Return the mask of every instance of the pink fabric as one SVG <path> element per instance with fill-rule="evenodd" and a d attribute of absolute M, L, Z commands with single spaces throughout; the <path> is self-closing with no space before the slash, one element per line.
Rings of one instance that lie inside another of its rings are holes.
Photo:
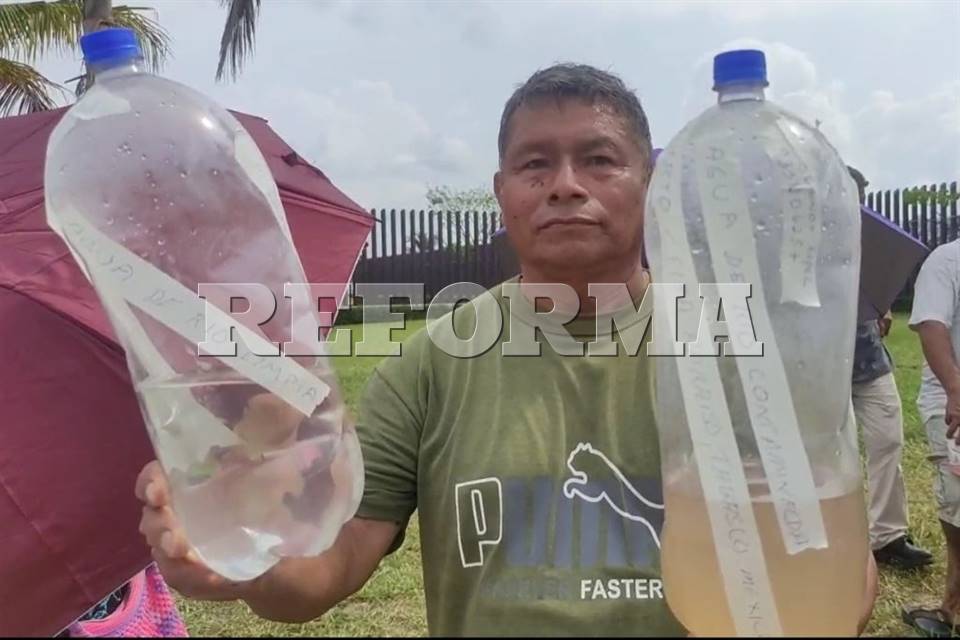
<path fill-rule="evenodd" d="M 136 575 L 129 583 L 129 590 L 123 604 L 107 617 L 99 620 L 76 622 L 69 627 L 70 637 L 189 637 L 188 633 L 170 592 L 155 565 L 150 565 L 146 570 Z"/>

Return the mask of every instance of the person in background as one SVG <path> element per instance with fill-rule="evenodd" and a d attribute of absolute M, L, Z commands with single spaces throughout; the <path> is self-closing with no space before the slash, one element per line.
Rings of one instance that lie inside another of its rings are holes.
<path fill-rule="evenodd" d="M 960 466 L 951 465 L 948 444 L 960 443 L 960 325 L 960 238 L 935 248 L 924 262 L 915 284 L 913 305 L 909 325 L 919 335 L 925 359 L 917 401 L 917 408 L 925 427 L 930 450 L 929 459 L 936 467 L 934 490 L 938 505 L 938 514 L 947 549 L 947 568 L 944 594 L 940 607 L 931 609 L 917 608 L 903 610 L 903 620 L 917 631 L 928 637 L 951 637 L 955 632 L 954 627 L 960 608 L 960 474 Z"/>
<path fill-rule="evenodd" d="M 893 361 L 883 342 L 892 325 L 892 315 L 889 310 L 879 319 L 860 322 L 857 327 L 852 382 L 852 398 L 856 417 L 862 428 L 867 465 L 869 535 L 876 562 L 903 569 L 915 569 L 932 564 L 932 554 L 914 545 L 908 533 L 908 514 L 906 490 L 901 464 L 903 445 L 903 418 L 901 400 L 893 373 Z M 857 168 L 848 167 L 849 172 L 857 184 L 860 204 L 864 204 L 867 181 Z"/>
<path fill-rule="evenodd" d="M 130 580 L 101 601 L 68 627 L 54 637 L 58 638 L 97 637 L 190 637 L 175 601 L 155 564 L 151 563 L 147 568 L 139 572 Z"/>

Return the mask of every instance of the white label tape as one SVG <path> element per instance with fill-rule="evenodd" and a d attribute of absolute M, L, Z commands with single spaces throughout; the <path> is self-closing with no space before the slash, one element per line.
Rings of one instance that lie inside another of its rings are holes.
<path fill-rule="evenodd" d="M 774 601 L 751 500 L 717 363 L 714 358 L 685 355 L 676 359 L 683 402 L 728 603 L 738 636 L 770 637 L 782 635 L 779 617 Z M 681 207 L 680 166 L 673 150 L 686 147 L 685 139 L 678 139 L 660 155 L 650 188 L 652 216 L 660 235 L 662 263 L 655 266 L 659 281 L 685 284 L 685 297 L 678 301 L 681 306 L 679 315 L 698 316 L 698 304 L 691 300 L 691 293 L 696 297 L 698 285 Z M 655 333 L 670 332 L 672 311 L 658 304 L 654 310 Z"/>
<path fill-rule="evenodd" d="M 205 463 L 208 452 L 215 448 L 226 448 L 243 445 L 239 437 L 197 400 L 187 387 L 170 387 L 165 391 L 170 398 L 163 402 L 152 393 L 140 393 L 149 418 L 150 435 L 157 453 L 166 469 L 178 469 L 187 473 L 195 464 Z M 148 385 L 154 380 L 171 379 L 176 374 L 156 349 L 125 300 L 116 298 L 113 293 L 105 289 L 99 293 L 104 299 L 104 304 L 114 323 L 121 328 L 128 344 L 135 344 L 136 357 L 149 376 Z M 177 407 L 176 421 L 169 425 L 171 403 Z M 189 433 L 178 432 L 184 425 L 189 425 Z"/>
<path fill-rule="evenodd" d="M 279 356 L 273 357 L 257 355 L 277 348 L 255 332 L 237 323 L 227 314 L 201 298 L 174 279 L 104 235 L 87 222 L 81 214 L 60 210 L 58 225 L 74 250 L 80 255 L 87 271 L 100 288 L 105 288 L 157 320 L 193 344 L 198 345 L 209 335 L 216 336 L 236 325 L 237 341 L 237 356 L 216 356 L 219 360 L 281 398 L 309 417 L 330 391 L 328 385 L 290 358 Z"/>
<path fill-rule="evenodd" d="M 781 302 L 792 302 L 809 307 L 820 307 L 816 269 L 820 244 L 822 219 L 813 159 L 798 141 L 794 142 L 798 134 L 776 114 L 771 114 L 760 121 L 766 125 L 763 140 L 769 154 L 780 170 L 780 176 L 783 182 L 781 195 L 783 228 L 780 259 L 781 273 Z"/>
<path fill-rule="evenodd" d="M 821 549 L 827 547 L 827 538 L 813 475 L 800 432 L 790 389 L 768 312 L 753 237 L 753 226 L 741 180 L 742 171 L 734 151 L 726 146 L 725 134 L 702 133 L 696 141 L 696 176 L 714 274 L 718 282 L 743 282 L 751 284 L 753 303 L 750 309 L 733 307 L 728 312 L 748 314 L 738 322 L 727 322 L 735 334 L 738 328 L 750 328 L 751 316 L 758 340 L 764 343 L 763 355 L 749 358 L 741 345 L 753 343 L 753 336 L 730 336 L 730 342 L 738 369 L 750 418 L 787 552 L 795 554 L 807 549 Z"/>

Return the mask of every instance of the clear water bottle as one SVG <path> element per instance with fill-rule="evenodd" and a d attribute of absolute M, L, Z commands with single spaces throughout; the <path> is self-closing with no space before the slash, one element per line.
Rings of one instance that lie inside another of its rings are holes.
<path fill-rule="evenodd" d="M 680 621 L 696 636 L 854 635 L 862 601 L 869 548 L 856 431 L 851 402 L 851 376 L 859 282 L 860 234 L 857 191 L 839 155 L 818 130 L 765 99 L 766 65 L 761 51 L 737 50 L 715 57 L 714 78 L 719 101 L 683 128 L 658 157 L 647 198 L 645 241 L 654 283 L 684 283 L 684 296 L 676 305 L 662 289 L 655 290 L 654 337 L 678 336 L 684 355 L 657 358 L 657 414 L 661 442 L 665 513 L 661 558 L 666 599 Z M 697 342 L 699 331 L 718 319 L 726 322 L 725 337 Z M 725 298 L 711 283 L 733 284 Z"/>
<path fill-rule="evenodd" d="M 327 549 L 356 509 L 362 492 L 362 461 L 355 431 L 348 419 L 334 374 L 318 345 L 316 307 L 307 292 L 306 280 L 269 167 L 252 138 L 230 113 L 190 87 L 144 72 L 137 37 L 127 29 L 105 29 L 85 36 L 80 43 L 96 80 L 51 133 L 45 168 L 46 209 L 50 226 L 60 234 L 98 293 L 123 348 L 154 449 L 171 482 L 173 507 L 197 553 L 211 568 L 229 579 L 246 580 L 262 574 L 282 557 L 315 555 Z M 246 316 L 231 330 L 229 312 L 244 308 L 235 296 L 247 299 Z"/>

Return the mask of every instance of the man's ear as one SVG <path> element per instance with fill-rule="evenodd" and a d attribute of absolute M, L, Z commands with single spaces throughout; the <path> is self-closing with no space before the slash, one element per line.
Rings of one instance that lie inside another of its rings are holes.
<path fill-rule="evenodd" d="M 499 205 L 502 211 L 501 192 L 503 178 L 500 171 L 498 171 L 494 174 L 493 183 L 494 193 Z"/>

